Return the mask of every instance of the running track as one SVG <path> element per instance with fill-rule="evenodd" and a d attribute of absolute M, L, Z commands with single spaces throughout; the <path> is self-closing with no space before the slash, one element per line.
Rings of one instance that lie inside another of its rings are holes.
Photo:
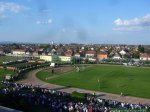
<path fill-rule="evenodd" d="M 122 102 L 126 102 L 134 104 L 140 104 L 138 103 L 150 105 L 150 99 L 140 98 L 128 96 L 122 96 L 114 94 L 102 92 L 93 91 L 89 90 L 82 89 L 70 87 L 66 87 L 58 85 L 56 85 L 44 82 L 40 80 L 36 77 L 36 74 L 37 72 L 43 70 L 41 69 L 37 69 L 32 71 L 31 71 L 26 74 L 27 76 L 27 78 L 23 80 L 22 80 L 18 82 L 24 84 L 28 85 L 32 84 L 34 86 L 38 86 L 38 85 L 42 88 L 54 89 L 60 91 L 66 92 L 68 93 L 72 93 L 74 91 L 85 93 L 90 93 L 92 94 L 93 92 L 96 93 L 96 96 L 104 99 L 109 99 L 118 101 Z"/>

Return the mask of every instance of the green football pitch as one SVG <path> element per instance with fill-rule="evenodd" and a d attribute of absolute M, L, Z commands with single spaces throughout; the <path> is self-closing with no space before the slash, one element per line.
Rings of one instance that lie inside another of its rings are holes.
<path fill-rule="evenodd" d="M 15 75 L 15 72 L 12 70 L 10 70 L 0 69 L 0 81 L 4 79 L 5 75 Z"/>
<path fill-rule="evenodd" d="M 52 75 L 51 72 L 42 71 L 37 74 L 37 76 L 38 78 L 47 82 L 59 85 L 68 86 L 79 88 L 87 89 L 89 90 L 93 90 L 111 93 L 120 94 L 121 92 L 126 95 L 140 97 L 146 98 L 150 98 L 150 68 L 134 67 L 119 66 L 105 65 L 91 65 L 93 66 L 85 67 L 86 68 L 82 69 L 84 67 L 80 67 L 80 71 L 78 72 L 75 71 L 64 73 L 61 75 L 56 74 L 57 76 L 58 77 L 51 78 L 45 81 L 46 77 L 50 77 Z"/>

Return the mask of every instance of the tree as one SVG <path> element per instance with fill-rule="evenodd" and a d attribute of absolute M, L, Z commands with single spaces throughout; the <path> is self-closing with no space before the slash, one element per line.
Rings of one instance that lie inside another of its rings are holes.
<path fill-rule="evenodd" d="M 139 45 L 138 47 L 138 51 L 141 53 L 144 53 L 145 49 L 143 46 Z"/>
<path fill-rule="evenodd" d="M 87 57 L 85 60 L 86 65 L 87 64 L 89 63 L 89 59 Z"/>
<path fill-rule="evenodd" d="M 140 53 L 138 52 L 136 52 L 132 54 L 132 58 L 139 58 L 140 57 Z"/>
<path fill-rule="evenodd" d="M 131 56 L 126 54 L 122 57 L 127 58 L 131 58 Z"/>
<path fill-rule="evenodd" d="M 112 46 L 111 48 L 108 49 L 108 54 L 110 54 L 113 50 Z"/>

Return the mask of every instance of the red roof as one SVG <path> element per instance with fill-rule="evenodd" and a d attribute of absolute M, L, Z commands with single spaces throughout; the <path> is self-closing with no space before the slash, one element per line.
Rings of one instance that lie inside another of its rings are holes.
<path fill-rule="evenodd" d="M 87 51 L 86 54 L 96 54 L 96 52 L 94 51 Z"/>
<path fill-rule="evenodd" d="M 146 53 L 142 53 L 141 52 L 140 57 L 148 57 L 150 56 Z"/>

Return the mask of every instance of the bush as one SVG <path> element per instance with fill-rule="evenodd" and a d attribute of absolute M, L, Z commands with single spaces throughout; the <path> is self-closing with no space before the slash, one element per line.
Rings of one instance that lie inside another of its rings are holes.
<path fill-rule="evenodd" d="M 75 99 L 81 100 L 85 100 L 86 98 L 86 94 L 84 93 L 80 93 L 76 91 L 74 91 L 73 93 L 72 91 L 71 97 Z"/>

